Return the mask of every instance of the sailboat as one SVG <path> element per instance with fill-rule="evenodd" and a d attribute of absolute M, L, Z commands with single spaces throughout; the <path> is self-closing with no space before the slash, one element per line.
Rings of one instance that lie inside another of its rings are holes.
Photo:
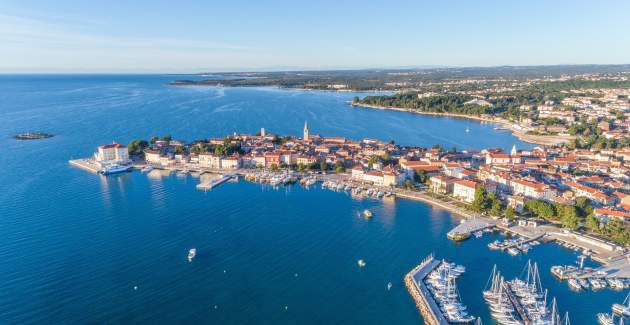
<path fill-rule="evenodd" d="M 612 307 L 612 312 L 623 317 L 630 317 L 630 293 L 625 299 L 623 303 L 624 304 L 613 304 Z"/>

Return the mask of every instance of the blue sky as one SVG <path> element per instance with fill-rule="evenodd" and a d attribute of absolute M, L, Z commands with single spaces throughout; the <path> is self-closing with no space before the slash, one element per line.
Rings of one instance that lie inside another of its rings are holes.
<path fill-rule="evenodd" d="M 460 1 L 454 0 L 432 1 L 346 1 L 342 0 L 280 1 L 165 1 L 161 0 L 145 1 L 57 1 L 1 0 L 0 5 L 0 72 L 186 72 L 244 70 L 315 69 L 423 66 L 469 66 L 630 63 L 630 1 L 531 0 L 527 1 Z"/>

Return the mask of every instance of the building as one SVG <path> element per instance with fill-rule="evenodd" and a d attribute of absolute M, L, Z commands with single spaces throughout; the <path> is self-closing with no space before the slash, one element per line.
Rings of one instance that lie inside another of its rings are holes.
<path fill-rule="evenodd" d="M 303 132 L 303 140 L 305 141 L 309 141 L 309 130 L 307 121 L 306 120 L 304 125 Z"/>
<path fill-rule="evenodd" d="M 160 164 L 160 157 L 161 155 L 159 150 L 149 149 L 145 149 L 147 150 L 144 150 L 145 161 L 150 164 Z"/>
<path fill-rule="evenodd" d="M 240 168 L 242 164 L 241 159 L 240 157 L 236 156 L 230 156 L 232 157 L 228 157 L 221 159 L 221 168 L 224 169 L 236 169 Z"/>
<path fill-rule="evenodd" d="M 99 146 L 98 150 L 95 154 L 95 160 L 100 163 L 127 163 L 131 160 L 129 160 L 128 148 L 125 146 L 114 142 L 114 143 L 106 145 Z"/>
<path fill-rule="evenodd" d="M 221 157 L 216 155 L 212 153 L 204 152 L 206 153 L 201 153 L 198 155 L 199 165 L 202 167 L 216 169 L 220 169 L 221 167 Z"/>
<path fill-rule="evenodd" d="M 433 192 L 437 193 L 446 194 L 451 193 L 453 190 L 455 178 L 450 177 L 442 175 L 437 175 L 439 176 L 434 176 L 430 178 L 430 188 Z"/>
<path fill-rule="evenodd" d="M 478 183 L 474 181 L 468 180 L 456 180 L 453 184 L 453 195 L 454 197 L 469 203 L 472 203 L 474 200 L 474 196 Z"/>

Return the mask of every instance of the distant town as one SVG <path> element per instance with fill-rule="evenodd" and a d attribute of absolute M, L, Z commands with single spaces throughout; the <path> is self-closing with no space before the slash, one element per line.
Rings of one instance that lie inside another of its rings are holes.
<path fill-rule="evenodd" d="M 572 149 L 603 149 L 629 147 L 630 69 L 629 65 L 589 65 L 583 66 L 513 67 L 377 70 L 313 71 L 207 74 L 211 79 L 195 80 L 174 80 L 170 84 L 176 86 L 227 86 L 231 87 L 262 86 L 276 86 L 291 89 L 336 91 L 359 91 L 388 92 L 365 96 L 357 96 L 349 103 L 354 107 L 360 107 L 467 118 L 496 123 L 498 128 L 509 130 L 522 141 L 545 145 L 558 145 L 563 144 Z"/>

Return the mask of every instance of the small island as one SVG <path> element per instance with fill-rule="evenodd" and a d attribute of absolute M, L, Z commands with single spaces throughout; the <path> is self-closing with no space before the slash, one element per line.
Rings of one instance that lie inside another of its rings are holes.
<path fill-rule="evenodd" d="M 27 132 L 25 133 L 21 133 L 14 136 L 15 139 L 20 140 L 32 140 L 50 138 L 54 136 L 55 135 L 47 133 L 31 132 Z"/>

